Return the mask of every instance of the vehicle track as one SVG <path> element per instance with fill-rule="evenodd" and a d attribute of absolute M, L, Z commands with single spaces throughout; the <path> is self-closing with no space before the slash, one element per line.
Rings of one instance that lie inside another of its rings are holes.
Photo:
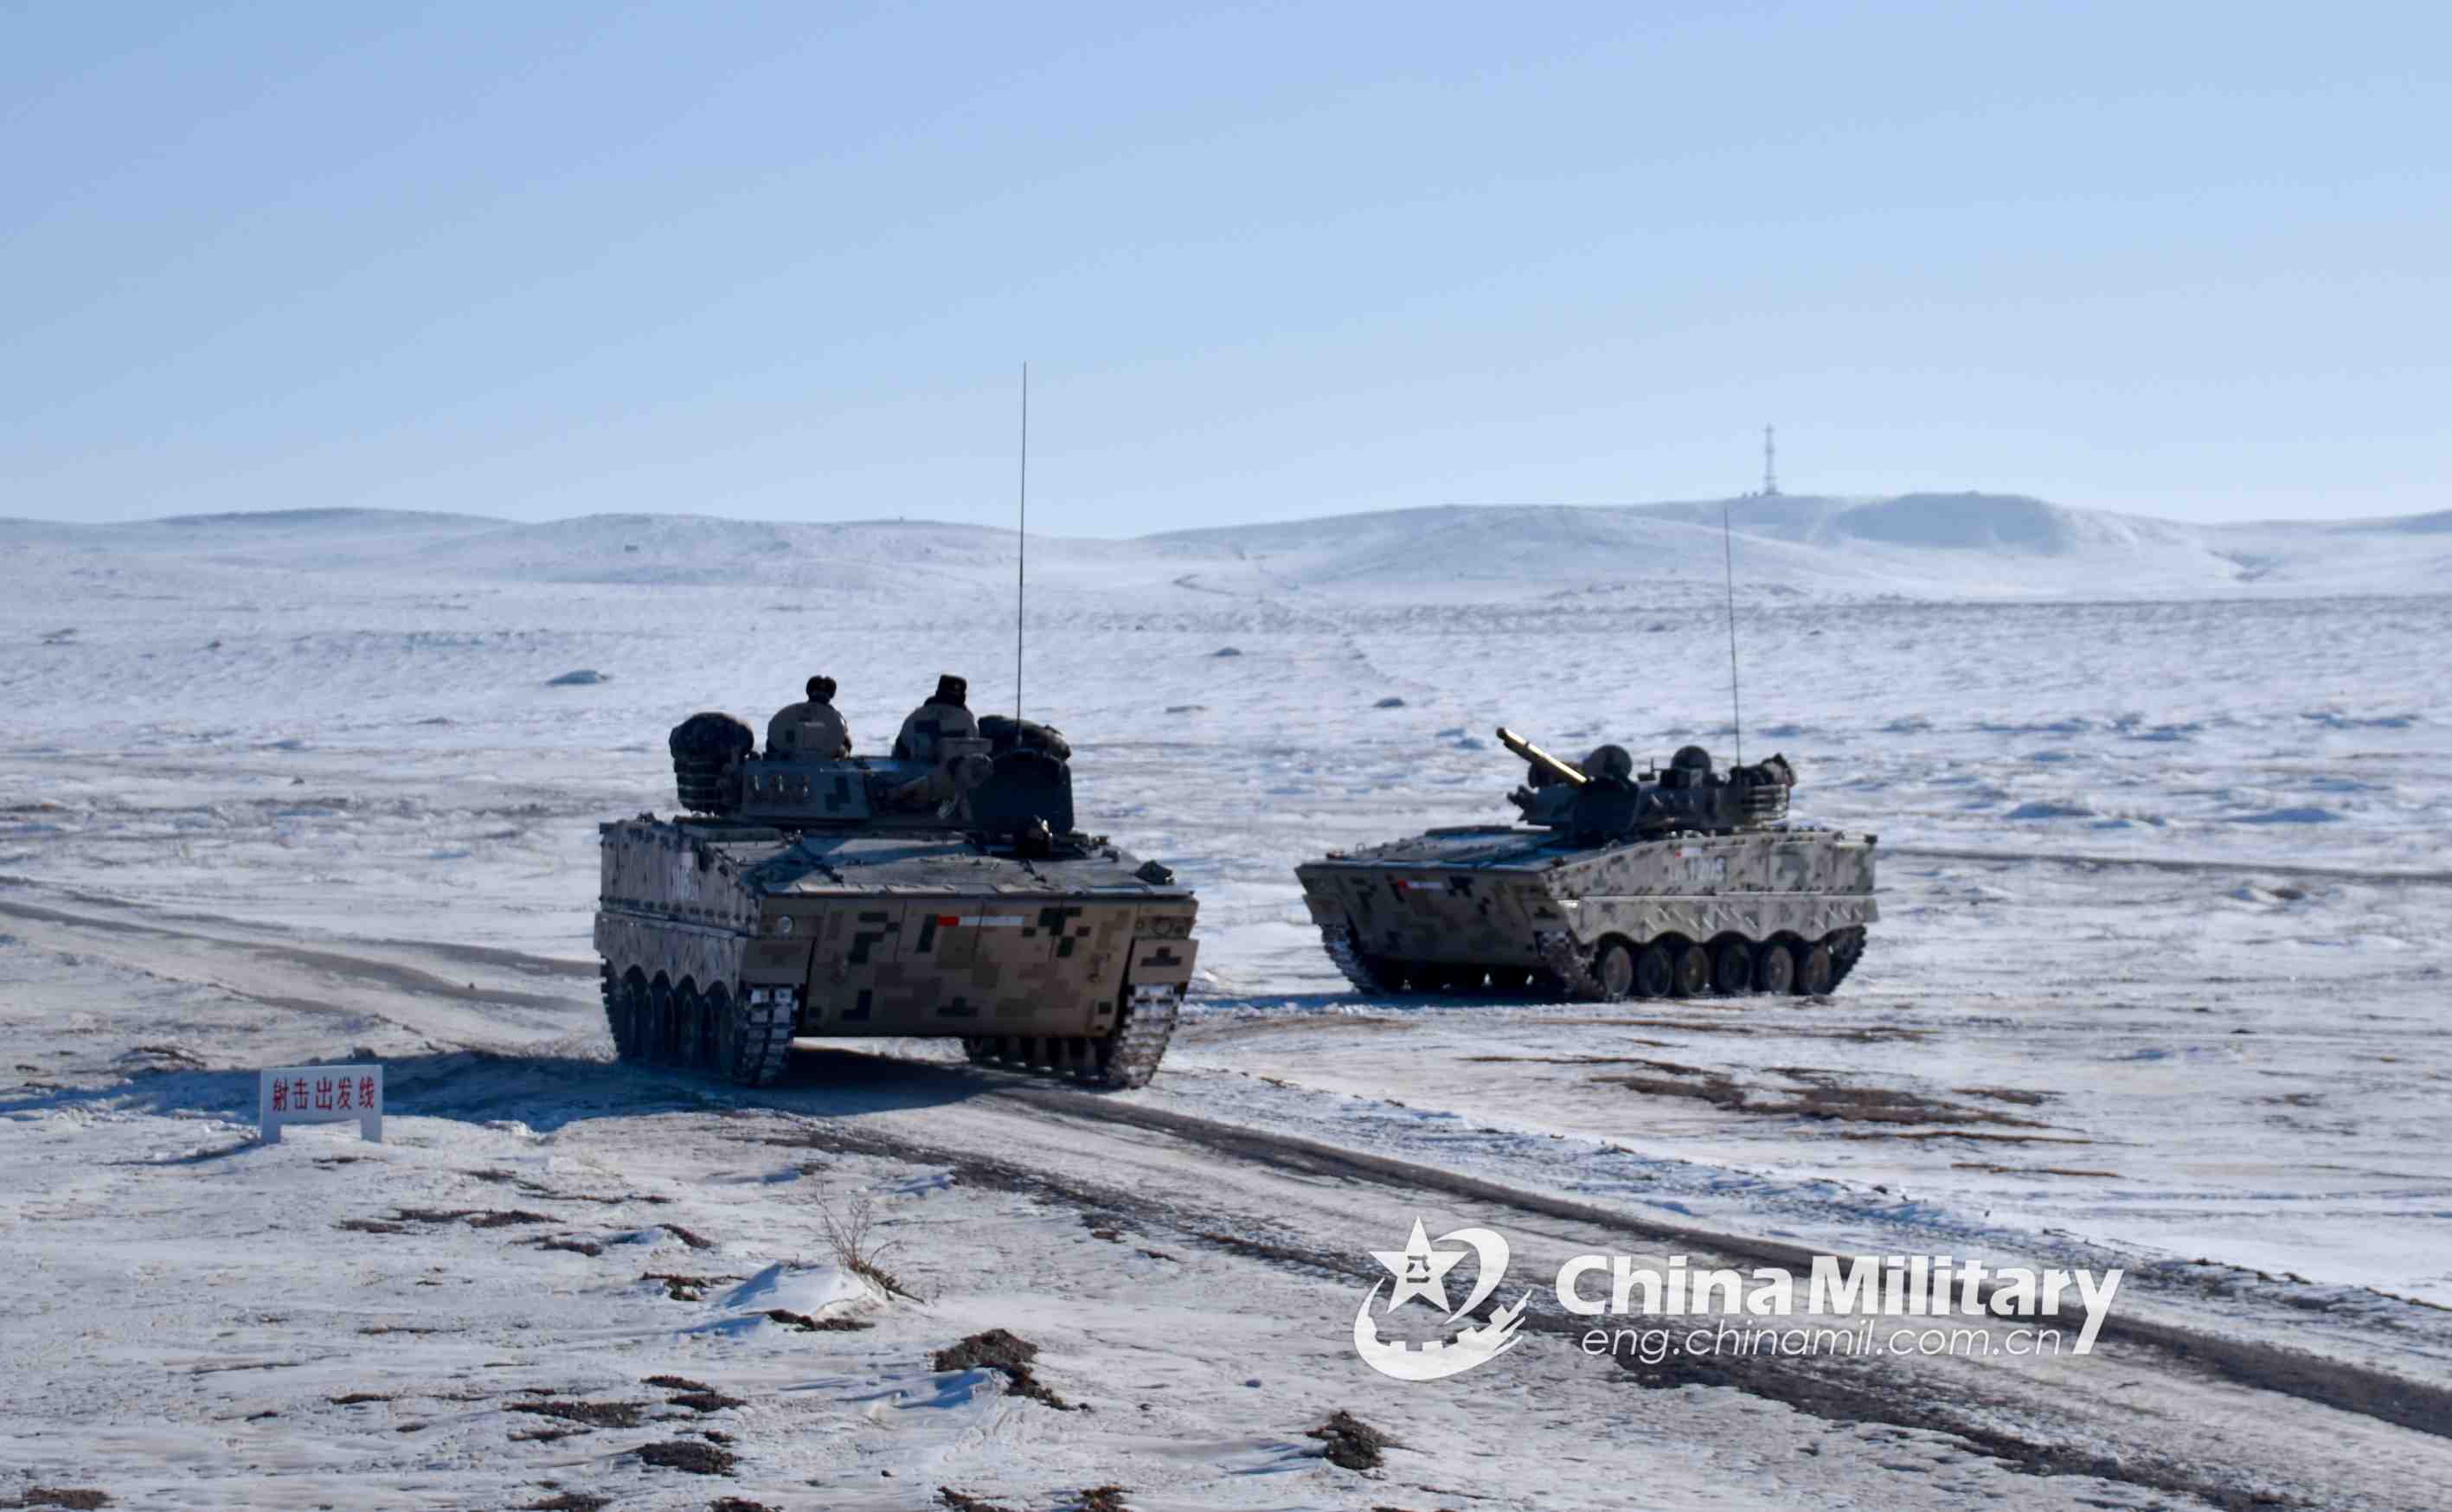
<path fill-rule="evenodd" d="M 1913 858 L 2020 864 L 2037 863 L 2086 869 L 2113 868 L 2149 870 L 2189 874 L 2238 874 L 2356 882 L 2386 886 L 2452 886 L 2452 870 L 2380 870 L 2258 861 L 2103 855 L 2075 853 L 2023 851 L 1993 851 L 1906 845 L 1883 845 L 1880 854 Z"/>
<path fill-rule="evenodd" d="M 1807 1263 L 1810 1252 L 1773 1241 L 1672 1225 L 1301 1139 L 1035 1084 L 1010 1083 L 986 1094 L 1047 1116 L 1044 1129 L 1001 1124 L 999 1141 L 949 1143 L 868 1119 L 830 1116 L 784 1107 L 789 1131 L 746 1134 L 757 1142 L 883 1157 L 950 1169 L 962 1182 L 1069 1206 L 1172 1245 L 1208 1247 L 1337 1281 L 1357 1295 L 1381 1274 L 1366 1255 L 1368 1234 L 1333 1235 L 1325 1225 L 1369 1223 L 1364 1211 L 1392 1205 L 1439 1210 L 1438 1197 L 1463 1198 L 1474 1218 L 1553 1244 L 1667 1247 L 1699 1266 Z M 2452 1393 L 2336 1363 L 2116 1317 L 2104 1329 L 2104 1384 L 2137 1393 L 2070 1409 L 2067 1381 L 1888 1359 L 1738 1359 L 1650 1365 L 1625 1352 L 1602 1355 L 1642 1389 L 1722 1386 L 1821 1419 L 1951 1434 L 1967 1447 L 2030 1475 L 2089 1477 L 2230 1509 L 2338 1504 L 2326 1486 L 2281 1453 L 2227 1458 L 2158 1439 L 2157 1422 L 2201 1399 L 2238 1404 L 2230 1389 L 2244 1385 L 2314 1404 L 2272 1412 L 2274 1442 L 2325 1429 L 2327 1408 L 2442 1439 L 2452 1432 Z M 1185 1168 L 1162 1149 L 1178 1142 L 1239 1168 L 1238 1180 L 1184 1187 L 1153 1174 Z M 1593 1325 L 1565 1313 L 1535 1288 L 1526 1328 L 1567 1342 Z M 1137 1129 L 1161 1137 L 1102 1162 L 1094 1125 Z M 1547 1346 L 1568 1361 L 1580 1350 L 1564 1342 Z M 1265 1181 L 1266 1172 L 1295 1179 L 1292 1188 Z M 1070 1168 L 1048 1151 L 1073 1151 Z"/>
<path fill-rule="evenodd" d="M 1387 1192 L 1434 1193 L 1473 1206 L 1573 1225 L 1626 1242 L 1799 1269 L 1809 1267 L 1815 1250 L 1778 1240 L 1681 1224 L 1315 1140 L 1016 1076 L 882 1055 L 897 1081 L 930 1083 L 942 1101 L 1018 1110 L 1025 1119 L 1058 1121 L 1078 1130 L 1063 1142 L 1085 1146 L 1122 1129 L 1189 1146 L 1251 1169 L 1341 1187 L 1368 1186 Z M 2182 1325 L 2115 1311 L 2101 1335 L 2130 1363 L 2168 1376 L 2229 1383 L 2442 1440 L 2452 1440 L 2452 1390 L 2369 1366 Z M 441 1039 L 439 1019 L 460 1019 L 472 1001 L 465 988 L 426 972 L 337 951 L 226 938 L 121 918 L 105 919 L 18 900 L 0 900 L 0 914 L 71 930 L 88 948 L 98 941 L 173 942 L 193 955 L 224 953 L 260 963 L 266 959 L 344 979 L 389 999 L 378 1015 Z M 835 1114 L 860 1111 L 860 1097 L 829 1089 L 820 1094 L 789 1082 L 758 1097 L 801 1119 L 825 1118 L 829 1139 L 864 1138 Z M 497 1010 L 549 1011 L 563 1034 L 595 1014 L 585 999 L 498 992 L 474 1000 Z M 1897 1422 L 1903 1388 L 1894 1381 L 1877 1390 L 1836 1384 L 1812 1388 L 1830 1399 L 1868 1421 Z M 892 1139 L 903 1155 L 970 1168 L 997 1168 L 985 1144 L 969 1149 Z M 2138 1483 L 2205 1496 L 2221 1505 L 2228 1494 L 2219 1483 L 2165 1480 Z M 1315 1246 L 1302 1261 L 1348 1274 L 1359 1250 L 1333 1251 Z M 1150 1192 L 1090 1192 L 1100 1202 L 1157 1201 Z M 1794 1385 L 1792 1372 L 1760 1378 L 1773 1397 Z M 505 1041 L 457 1037 L 467 1049 L 500 1052 Z M 151 971 L 165 964 L 140 949 L 133 956 Z M 1040 1170 L 1029 1178 L 1055 1187 L 1062 1178 Z M 2103 1473 L 2090 1459 L 2070 1473 Z"/>

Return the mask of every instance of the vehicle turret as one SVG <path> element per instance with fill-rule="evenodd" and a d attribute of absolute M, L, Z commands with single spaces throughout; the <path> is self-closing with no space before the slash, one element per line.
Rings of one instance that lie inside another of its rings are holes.
<path fill-rule="evenodd" d="M 1529 780 L 1508 795 L 1529 824 L 1568 833 L 1579 843 L 1592 844 L 1681 832 L 1722 834 L 1768 827 L 1785 819 L 1795 773 L 1782 756 L 1717 772 L 1703 747 L 1683 746 L 1665 767 L 1636 773 L 1631 756 L 1619 745 L 1597 746 L 1580 764 L 1571 764 L 1501 726 L 1496 733 L 1503 745 L 1529 762 Z"/>

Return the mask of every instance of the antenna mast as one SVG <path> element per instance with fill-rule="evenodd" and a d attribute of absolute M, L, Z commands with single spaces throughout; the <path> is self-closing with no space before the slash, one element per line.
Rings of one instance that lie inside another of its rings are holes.
<path fill-rule="evenodd" d="M 1027 361 L 1021 366 L 1020 409 L 1020 437 L 1017 540 L 1016 723 L 1021 719 L 1024 615 L 1026 585 L 1026 518 L 1027 497 L 1029 370 Z"/>
<path fill-rule="evenodd" d="M 1775 479 L 1775 454 L 1774 432 L 1772 425 L 1767 424 L 1764 428 L 1764 480 L 1762 495 L 1767 498 L 1774 498 L 1779 496 Z"/>
<path fill-rule="evenodd" d="M 1732 530 L 1728 501 L 1723 500 L 1724 546 L 1724 563 L 1727 575 L 1728 629 L 1730 651 L 1730 670 L 1732 726 L 1735 749 L 1734 765 L 1742 765 L 1742 731 L 1739 691 L 1737 646 L 1733 591 Z M 1767 492 L 1771 491 L 1767 472 Z M 1767 426 L 1767 448 L 1769 443 L 1769 431 Z"/>

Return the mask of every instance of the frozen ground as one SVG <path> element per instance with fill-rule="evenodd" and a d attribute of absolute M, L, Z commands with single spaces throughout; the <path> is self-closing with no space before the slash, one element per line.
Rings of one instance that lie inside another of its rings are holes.
<path fill-rule="evenodd" d="M 0 1502 L 26 1484 L 98 1484 L 131 1505 L 257 1505 L 266 1476 L 313 1479 L 367 1505 L 517 1506 L 572 1489 L 633 1505 L 922 1505 L 939 1484 L 1037 1509 L 1110 1481 L 1155 1506 L 2187 1504 L 2262 1489 L 2305 1504 L 2431 1505 L 2449 1476 L 2441 1442 L 2293 1398 L 2112 1360 L 2150 1385 L 2112 1412 L 2103 1381 L 1962 1381 L 2004 1431 L 2187 1472 L 2034 1476 L 1893 1415 L 1842 1423 L 1727 1386 L 1645 1391 L 1607 1366 L 1539 1345 L 1442 1388 L 1373 1378 L 1339 1340 L 1357 1286 L 1327 1262 L 1395 1244 L 1421 1204 L 1567 1254 L 1574 1227 L 1410 1188 L 1250 1163 L 1149 1127 L 1106 1128 L 900 1045 L 901 1067 L 814 1050 L 776 1099 L 608 1067 L 588 951 L 596 820 L 670 804 L 662 732 L 698 707 L 760 717 L 825 669 L 866 748 L 947 668 L 994 706 L 1011 676 L 1009 540 L 899 523 L 826 530 L 634 519 L 512 528 L 453 518 L 328 515 L 74 529 L 0 522 L 0 1245 L 30 1293 L 0 1345 Z M 1387 1157 L 1652 1224 L 1849 1249 L 2104 1259 L 2137 1269 L 2139 1314 L 2442 1384 L 2452 1375 L 2447 933 L 2452 605 L 2431 520 L 2208 533 L 1996 501 L 1741 504 L 1738 553 L 1748 754 L 1784 750 L 1802 773 L 1798 815 L 1881 834 L 1884 920 L 1860 973 L 1821 1006 L 1537 1008 L 1356 1001 L 1316 951 L 1290 867 L 1331 846 L 1501 815 L 1519 769 L 1489 737 L 1501 721 L 1564 746 L 1730 744 L 1715 508 L 1421 515 L 1113 543 L 1035 543 L 1027 706 L 1072 737 L 1084 820 L 1177 867 L 1202 893 L 1202 992 L 1157 1086 L 1117 1106 Z M 361 1047 L 392 1060 L 398 1140 L 378 1152 L 306 1134 L 276 1151 L 237 1149 L 250 1067 Z M 875 1328 L 801 1334 L 722 1299 L 769 1264 L 824 1286 L 814 1212 L 869 1194 L 926 1305 L 865 1293 L 843 1304 Z M 991 1325 L 1040 1342 L 1045 1379 L 1096 1411 L 1064 1415 L 924 1357 Z M 1375 1483 L 1326 1464 L 1303 1432 L 1344 1406 L 1409 1440 Z M 539 1386 L 641 1404 L 639 1427 L 513 1440 L 564 1420 L 512 1408 Z M 739 1476 L 706 1483 L 625 1453 L 710 1425 L 738 1439 Z M 536 1220 L 339 1230 L 406 1208 L 535 1212 Z M 701 1380 L 744 1404 L 701 1415 L 641 1384 L 658 1373 Z M 1037 1190 L 961 1162 L 1037 1150 L 1064 1185 Z M 1910 1122 L 1808 1115 L 1812 1090 L 1881 1098 Z M 735 1277 L 685 1304 L 644 1272 Z"/>

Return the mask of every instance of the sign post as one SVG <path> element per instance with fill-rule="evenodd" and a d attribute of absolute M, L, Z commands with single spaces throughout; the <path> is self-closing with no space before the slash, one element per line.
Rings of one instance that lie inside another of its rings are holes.
<path fill-rule="evenodd" d="M 347 1065 L 270 1069 L 259 1072 L 259 1120 L 262 1143 L 280 1143 L 284 1126 L 357 1121 L 364 1140 L 382 1143 L 383 1067 L 375 1062 Z"/>

